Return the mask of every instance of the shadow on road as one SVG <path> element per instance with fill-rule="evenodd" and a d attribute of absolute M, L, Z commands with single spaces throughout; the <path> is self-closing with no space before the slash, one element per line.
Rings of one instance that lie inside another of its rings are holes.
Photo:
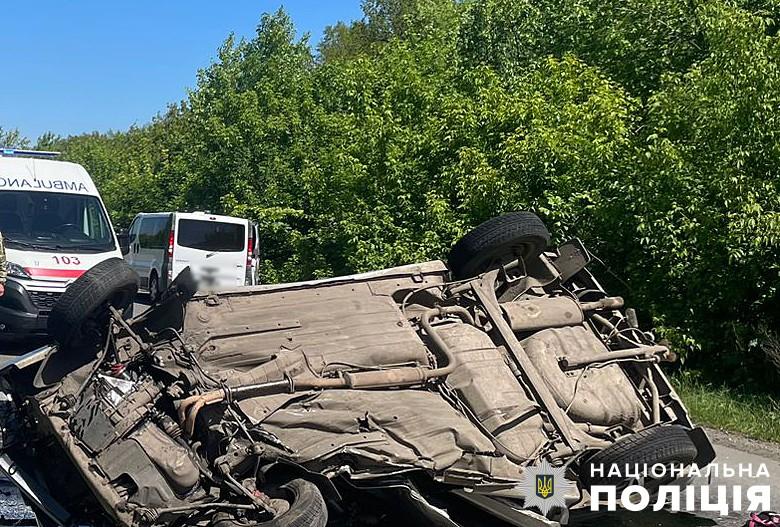
<path fill-rule="evenodd" d="M 577 527 L 620 527 L 624 526 L 651 527 L 706 527 L 720 525 L 729 525 L 713 518 L 687 512 L 655 511 L 649 511 L 633 512 L 621 510 L 616 512 L 604 513 L 584 513 L 571 517 L 569 525 Z M 734 525 L 743 525 L 741 521 Z"/>

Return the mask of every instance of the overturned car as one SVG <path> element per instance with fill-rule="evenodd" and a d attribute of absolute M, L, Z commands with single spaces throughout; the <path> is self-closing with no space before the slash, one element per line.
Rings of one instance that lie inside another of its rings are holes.
<path fill-rule="evenodd" d="M 609 296 L 586 268 L 591 256 L 576 239 L 552 250 L 548 231 L 535 215 L 518 211 L 483 223 L 455 245 L 448 259 L 321 281 L 253 287 L 232 291 L 200 292 L 185 271 L 147 311 L 128 319 L 123 313 L 137 292 L 137 276 L 118 258 L 101 263 L 73 284 L 52 311 L 48 328 L 58 343 L 8 363 L 0 374 L 6 394 L 0 467 L 19 485 L 42 525 L 199 525 L 216 527 L 380 524 L 391 515 L 437 525 L 488 524 L 491 517 L 516 525 L 539 525 L 568 517 L 560 506 L 544 516 L 528 508 L 520 485 L 525 471 L 543 461 L 563 470 L 572 485 L 564 500 L 569 510 L 587 507 L 592 485 L 628 484 L 597 465 L 709 463 L 714 453 L 702 430 L 694 427 L 658 365 L 673 354 L 639 329 L 632 310 L 624 310 L 622 298 Z M 650 490 L 669 481 L 644 480 Z"/>

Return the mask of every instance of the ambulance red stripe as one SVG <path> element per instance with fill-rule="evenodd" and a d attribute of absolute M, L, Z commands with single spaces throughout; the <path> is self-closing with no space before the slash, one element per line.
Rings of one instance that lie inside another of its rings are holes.
<path fill-rule="evenodd" d="M 35 278 L 37 277 L 42 278 L 46 277 L 53 278 L 78 278 L 87 270 L 77 269 L 60 269 L 34 268 L 25 268 L 25 270 L 30 276 Z"/>

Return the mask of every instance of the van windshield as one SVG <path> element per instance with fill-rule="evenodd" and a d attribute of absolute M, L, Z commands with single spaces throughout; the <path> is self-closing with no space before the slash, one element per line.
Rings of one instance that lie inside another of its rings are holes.
<path fill-rule="evenodd" d="M 100 201 L 94 196 L 58 193 L 13 191 L 0 191 L 0 231 L 8 248 L 27 249 L 44 251 L 91 252 L 103 252 L 113 250 L 115 246 L 114 237 L 111 231 Z"/>
<path fill-rule="evenodd" d="M 212 252 L 238 252 L 244 250 L 246 237 L 245 228 L 242 224 L 186 219 L 181 219 L 178 223 L 178 229 L 177 242 L 180 246 Z"/>

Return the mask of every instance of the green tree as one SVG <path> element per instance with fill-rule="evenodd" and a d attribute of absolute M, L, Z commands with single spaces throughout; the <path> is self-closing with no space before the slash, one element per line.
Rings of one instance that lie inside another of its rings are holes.
<path fill-rule="evenodd" d="M 30 144 L 28 139 L 24 137 L 18 129 L 5 129 L 0 125 L 0 147 L 17 148 L 27 148 Z"/>
<path fill-rule="evenodd" d="M 306 38 L 298 39 L 286 13 L 264 14 L 252 39 L 226 41 L 212 65 L 198 73 L 198 83 L 186 99 L 145 125 L 119 133 L 45 138 L 45 144 L 84 164 L 94 176 L 117 224 L 125 225 L 141 210 L 206 210 L 248 217 L 260 222 L 265 281 L 293 280 L 347 273 L 445 256 L 452 243 L 469 228 L 501 212 L 525 208 L 540 213 L 559 242 L 578 235 L 623 281 L 601 273 L 612 289 L 645 308 L 648 318 L 696 364 L 728 370 L 735 383 L 754 380 L 735 371 L 767 372 L 760 346 L 778 341 L 772 329 L 779 327 L 780 167 L 780 59 L 778 55 L 777 8 L 773 0 L 726 2 L 547 0 L 532 2 L 501 0 L 369 0 L 359 21 L 331 26 L 315 52 Z"/>

